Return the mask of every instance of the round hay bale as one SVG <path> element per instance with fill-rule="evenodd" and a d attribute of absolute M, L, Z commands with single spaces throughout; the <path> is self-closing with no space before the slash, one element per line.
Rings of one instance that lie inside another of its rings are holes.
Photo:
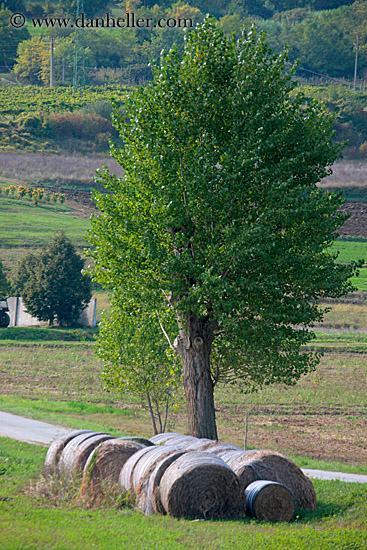
<path fill-rule="evenodd" d="M 117 439 L 122 440 L 133 441 L 145 446 L 146 447 L 150 446 L 154 446 L 154 443 L 152 442 L 148 439 L 142 437 L 136 436 L 122 436 L 124 437 L 120 437 Z"/>
<path fill-rule="evenodd" d="M 304 475 L 302 471 L 293 461 L 277 452 L 268 450 L 258 450 L 229 461 L 229 465 L 238 476 L 243 490 L 253 481 L 260 480 L 276 481 L 286 486 L 291 492 L 295 502 L 295 506 L 307 510 L 314 510 L 316 507 L 316 494 L 311 480 Z"/>
<path fill-rule="evenodd" d="M 91 452 L 101 443 L 110 439 L 115 439 L 114 437 L 108 434 L 100 433 L 95 434 L 83 434 L 76 437 L 70 442 L 65 447 L 61 454 L 59 462 L 59 473 L 67 475 L 75 475 L 82 472 L 86 462 Z"/>
<path fill-rule="evenodd" d="M 186 447 L 187 450 L 193 450 L 202 451 L 206 450 L 207 447 L 213 443 L 213 440 L 209 439 L 201 438 L 196 439 L 198 440 L 189 443 Z"/>
<path fill-rule="evenodd" d="M 177 433 L 173 432 L 169 432 L 165 433 L 166 432 L 158 434 L 157 434 L 151 437 L 150 441 L 156 445 L 161 445 L 166 443 L 170 439 L 173 437 L 182 436 L 182 434 Z"/>
<path fill-rule="evenodd" d="M 168 514 L 174 517 L 201 518 L 207 519 L 212 518 L 238 517 L 242 512 L 241 492 L 239 482 L 233 471 L 217 456 L 204 452 L 190 452 L 183 455 L 170 465 L 161 478 L 159 489 L 161 501 L 164 509 Z"/>
<path fill-rule="evenodd" d="M 287 487 L 277 482 L 261 480 L 252 483 L 245 489 L 246 505 L 246 514 L 260 520 L 279 522 L 288 522 L 293 518 L 295 507 L 293 496 Z"/>
<path fill-rule="evenodd" d="M 189 451 L 182 449 L 174 449 L 170 446 L 159 447 L 162 452 L 158 455 L 148 454 L 143 457 L 139 462 L 134 472 L 139 479 L 136 488 L 136 507 L 147 516 L 154 512 L 165 513 L 160 501 L 158 488 L 161 478 L 168 467 L 181 456 Z M 145 462 L 144 466 L 140 463 Z M 139 469 L 139 477 L 137 471 Z"/>
<path fill-rule="evenodd" d="M 86 497 L 93 502 L 103 495 L 105 491 L 110 489 L 118 483 L 119 475 L 121 470 L 128 459 L 136 452 L 144 448 L 143 445 L 137 442 L 118 438 L 105 441 L 96 447 L 89 456 L 84 467 L 82 484 L 81 489 L 81 496 Z"/>
<path fill-rule="evenodd" d="M 61 454 L 66 445 L 73 439 L 78 436 L 82 434 L 88 434 L 92 435 L 96 433 L 90 430 L 75 430 L 70 432 L 61 438 L 57 439 L 51 443 L 49 448 L 45 459 L 44 470 L 46 475 L 51 475 L 57 472 L 58 465 Z"/>

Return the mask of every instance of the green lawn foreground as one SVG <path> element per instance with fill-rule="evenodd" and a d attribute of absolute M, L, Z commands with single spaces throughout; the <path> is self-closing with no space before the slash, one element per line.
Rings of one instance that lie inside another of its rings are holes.
<path fill-rule="evenodd" d="M 240 520 L 193 521 L 153 515 L 148 517 L 127 507 L 87 509 L 78 501 L 54 502 L 38 495 L 34 488 L 35 482 L 40 475 L 47 448 L 11 440 L 6 438 L 0 438 L 0 549 L 5 550 L 15 549 L 22 550 L 41 549 L 74 550 L 97 549 L 165 550 L 202 549 L 285 550 L 289 549 L 306 550 L 312 549 L 325 550 L 364 550 L 367 546 L 367 485 L 314 480 L 319 508 L 314 512 L 297 511 L 294 520 L 289 524 L 274 524 L 261 522 L 248 518 Z"/>

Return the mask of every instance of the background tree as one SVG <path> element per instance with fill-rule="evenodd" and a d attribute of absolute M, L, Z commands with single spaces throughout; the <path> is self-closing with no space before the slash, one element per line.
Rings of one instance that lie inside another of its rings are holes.
<path fill-rule="evenodd" d="M 2 299 L 6 299 L 9 295 L 10 290 L 10 286 L 5 273 L 2 262 L 0 260 L 0 300 Z"/>
<path fill-rule="evenodd" d="M 306 372 L 316 367 L 320 355 L 303 348 L 314 336 L 310 327 L 322 320 L 324 311 L 318 302 L 321 298 L 342 296 L 352 288 L 348 280 L 355 267 L 337 264 L 329 248 L 345 218 L 338 210 L 343 201 L 341 194 L 325 193 L 315 184 L 330 172 L 330 167 L 340 154 L 340 146 L 334 143 L 331 117 L 314 101 L 305 102 L 302 93 L 290 93 L 296 85 L 287 66 L 287 54 L 272 55 L 263 38 L 252 29 L 236 42 L 222 33 L 210 18 L 186 37 L 183 56 L 173 49 L 162 59 L 152 84 L 131 94 L 125 106 L 128 119 L 116 113 L 115 122 L 125 146 L 112 152 L 125 171 L 125 177 L 119 180 L 105 171 L 100 178 L 111 194 L 95 194 L 96 204 L 103 214 L 93 219 L 90 239 L 96 264 L 95 278 L 115 294 L 143 304 L 147 313 L 163 308 L 165 302 L 177 320 L 177 334 L 174 346 L 182 361 L 189 431 L 199 437 L 217 438 L 214 404 L 214 388 L 218 381 L 240 382 L 249 390 L 275 382 L 293 384 Z"/>
<path fill-rule="evenodd" d="M 49 78 L 49 69 L 50 61 L 49 44 L 41 38 L 37 37 L 33 37 L 20 43 L 18 49 L 16 62 L 13 73 L 22 81 L 32 84 L 37 84 L 46 83 Z"/>
<path fill-rule="evenodd" d="M 168 413 L 177 402 L 181 378 L 180 366 L 176 355 L 170 348 L 160 326 L 172 333 L 172 321 L 164 311 L 148 313 L 137 304 L 129 302 L 120 303 L 115 301 L 107 316 L 102 320 L 97 345 L 97 353 L 104 362 L 102 377 L 108 390 L 120 396 L 124 394 L 134 395 L 138 397 L 142 405 L 150 414 L 154 434 L 164 432 L 167 424 Z"/>
<path fill-rule="evenodd" d="M 13 11 L 5 7 L 0 2 L 0 64 L 3 69 L 12 69 L 17 53 L 17 46 L 23 41 L 29 39 L 30 36 L 28 31 L 25 27 L 21 29 L 14 29 L 10 24 L 10 18 Z"/>
<path fill-rule="evenodd" d="M 60 326 L 71 324 L 77 320 L 81 312 L 88 304 L 91 298 L 90 281 L 89 277 L 83 274 L 84 261 L 76 252 L 72 242 L 61 232 L 39 253 L 26 255 L 19 263 L 12 282 L 12 293 L 21 296 L 28 312 L 42 321 L 48 321 L 51 327 L 56 319 Z"/>

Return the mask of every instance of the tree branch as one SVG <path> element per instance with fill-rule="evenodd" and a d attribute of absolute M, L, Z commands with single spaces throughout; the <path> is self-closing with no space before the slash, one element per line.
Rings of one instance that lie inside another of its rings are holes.
<path fill-rule="evenodd" d="M 174 351 L 176 350 L 171 342 L 169 337 L 162 324 L 158 311 L 156 311 L 156 312 L 161 329 L 169 344 L 170 348 Z"/>

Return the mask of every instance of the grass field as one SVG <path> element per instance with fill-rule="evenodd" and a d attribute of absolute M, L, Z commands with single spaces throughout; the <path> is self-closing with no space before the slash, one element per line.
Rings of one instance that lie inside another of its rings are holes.
<path fill-rule="evenodd" d="M 67 493 L 63 502 L 37 495 L 35 480 L 41 470 L 45 455 L 45 448 L 1 438 L 0 443 L 0 472 L 2 480 L 0 487 L 0 548 L 5 549 L 80 549 L 91 548 L 112 550 L 126 548 L 140 550 L 216 549 L 279 550 L 295 549 L 306 550 L 313 548 L 320 550 L 363 550 L 367 543 L 367 486 L 363 485 L 315 480 L 314 485 L 317 493 L 318 509 L 314 512 L 298 511 L 294 520 L 289 524 L 273 524 L 246 518 L 234 521 L 193 521 L 160 516 L 147 517 L 126 507 L 105 507 L 101 509 L 87 509 L 76 499 L 69 501 Z"/>

